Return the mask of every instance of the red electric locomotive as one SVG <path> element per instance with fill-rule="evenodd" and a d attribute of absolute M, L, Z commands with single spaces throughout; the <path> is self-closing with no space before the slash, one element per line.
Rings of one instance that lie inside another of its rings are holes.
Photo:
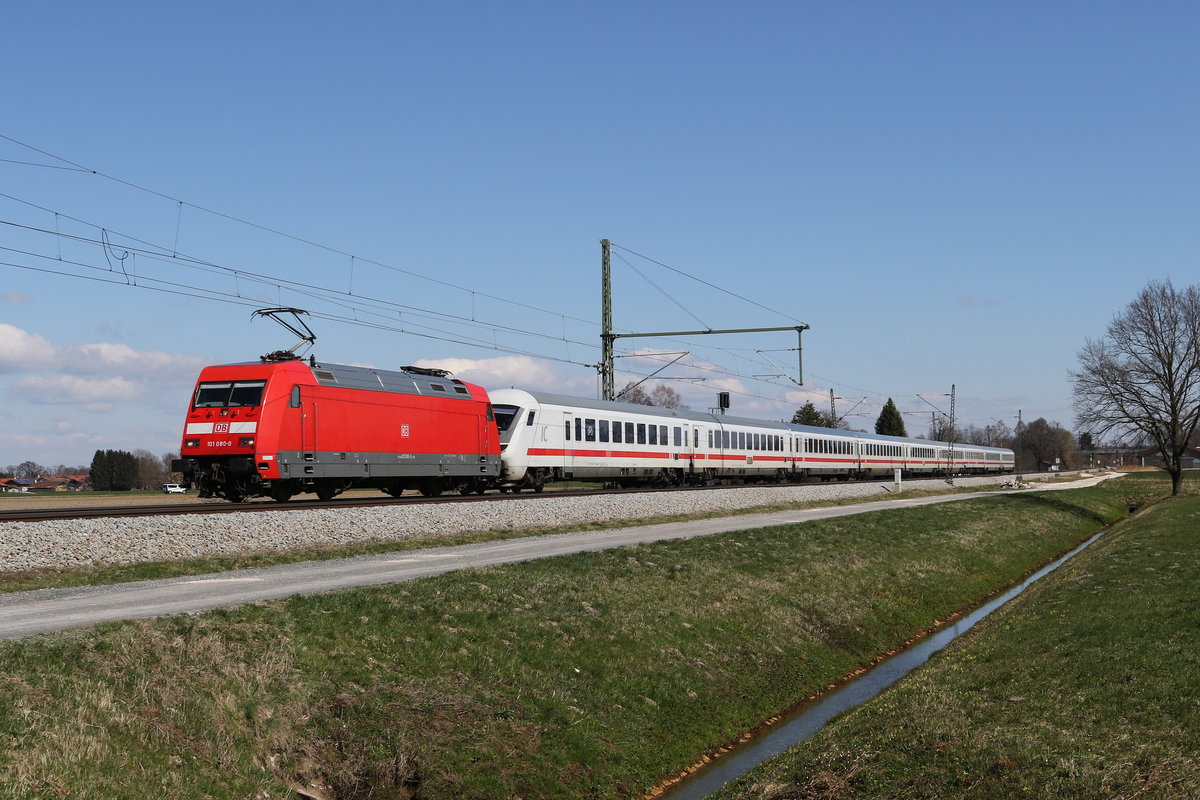
<path fill-rule="evenodd" d="M 282 502 L 301 492 L 312 492 L 325 501 L 354 486 L 377 488 L 397 496 L 408 487 L 432 496 L 447 490 L 482 492 L 499 474 L 501 466 L 497 429 L 488 396 L 484 388 L 453 379 L 444 371 L 410 367 L 389 371 L 300 360 L 289 353 L 276 353 L 257 362 L 205 367 L 201 372 L 188 411 L 180 458 L 171 466 L 199 489 L 200 497 L 220 496 L 236 503 L 250 496 L 268 496 Z"/>

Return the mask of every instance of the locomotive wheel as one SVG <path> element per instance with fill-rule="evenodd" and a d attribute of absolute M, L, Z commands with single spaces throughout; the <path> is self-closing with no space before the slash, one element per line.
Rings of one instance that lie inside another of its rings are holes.
<path fill-rule="evenodd" d="M 420 487 L 420 492 L 422 496 L 429 497 L 437 497 L 441 495 L 443 491 L 443 486 L 441 480 L 436 478 L 431 478 L 423 481 Z"/>
<path fill-rule="evenodd" d="M 324 501 L 330 501 L 341 492 L 336 487 L 329 483 L 321 482 L 316 484 L 315 488 L 315 492 L 319 500 Z"/>
<path fill-rule="evenodd" d="M 271 487 L 271 497 L 278 502 L 286 502 L 291 499 L 294 493 L 291 487 L 286 485 L 277 483 Z"/>

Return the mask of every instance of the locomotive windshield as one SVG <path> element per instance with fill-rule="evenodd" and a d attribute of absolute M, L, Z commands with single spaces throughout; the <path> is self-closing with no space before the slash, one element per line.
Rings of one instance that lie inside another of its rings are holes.
<path fill-rule="evenodd" d="M 519 406 L 500 404 L 493 406 L 498 429 L 502 434 L 508 431 L 512 426 L 520 411 Z"/>
<path fill-rule="evenodd" d="M 266 381 L 245 381 L 241 382 L 207 382 L 199 384 L 193 408 L 230 407 L 238 407 L 257 406 L 261 404 L 261 397 Z"/>

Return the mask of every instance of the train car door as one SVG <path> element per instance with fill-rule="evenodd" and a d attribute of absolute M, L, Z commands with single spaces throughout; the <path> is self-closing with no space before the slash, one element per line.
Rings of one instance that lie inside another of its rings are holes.
<path fill-rule="evenodd" d="M 574 453 L 576 445 L 576 440 L 582 436 L 580 419 L 573 416 L 572 412 L 563 412 L 563 431 L 564 435 L 563 446 L 562 468 L 565 476 L 569 477 L 573 475 L 575 458 Z"/>
<path fill-rule="evenodd" d="M 691 474 L 703 468 L 704 465 L 697 465 L 696 462 L 699 456 L 700 442 L 700 428 L 692 425 L 688 434 L 688 428 L 685 428 L 685 435 L 690 436 L 690 440 L 685 443 L 685 449 L 689 462 L 688 470 Z"/>
<path fill-rule="evenodd" d="M 492 453 L 492 444 L 493 434 L 498 435 L 494 411 L 490 402 L 486 404 L 485 417 L 480 425 L 479 440 L 479 448 L 476 454 L 483 455 Z M 513 424 L 516 424 L 516 419 Z"/>
<path fill-rule="evenodd" d="M 300 426 L 299 449 L 303 454 L 304 460 L 311 461 L 315 456 L 317 445 L 316 403 L 312 398 L 304 396 L 303 387 L 295 384 L 292 388 L 289 400 L 289 407 L 299 409 Z"/>

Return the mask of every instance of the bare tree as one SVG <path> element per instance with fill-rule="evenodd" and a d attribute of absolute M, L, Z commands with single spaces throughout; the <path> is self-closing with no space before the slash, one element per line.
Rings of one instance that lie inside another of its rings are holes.
<path fill-rule="evenodd" d="M 137 473 L 136 488 L 145 490 L 158 488 L 161 483 L 165 482 L 166 475 L 161 458 L 156 456 L 146 449 L 135 449 L 133 455 L 137 461 Z"/>
<path fill-rule="evenodd" d="M 1071 454 L 1075 452 L 1073 436 L 1057 423 L 1050 423 L 1042 417 L 1023 426 L 1012 445 L 1016 455 L 1018 471 L 1044 471 L 1057 463 L 1062 464 L 1066 469 L 1071 466 Z"/>
<path fill-rule="evenodd" d="M 1151 439 L 1159 450 L 1172 481 L 1172 493 L 1178 495 L 1182 488 L 1182 458 L 1200 419 L 1200 287 L 1193 286 L 1177 291 L 1169 280 L 1163 283 L 1151 281 L 1121 314 L 1112 320 L 1103 339 L 1087 340 L 1079 355 L 1080 369 L 1071 372 L 1077 427 L 1101 436 L 1110 432 L 1132 438 L 1137 435 Z"/>
<path fill-rule="evenodd" d="M 160 457 L 160 462 L 164 477 L 164 482 L 182 483 L 183 479 L 183 473 L 171 471 L 172 462 L 181 456 L 176 450 L 162 454 Z"/>
<path fill-rule="evenodd" d="M 949 417 L 936 417 L 931 422 L 926 438 L 933 441 L 950 442 L 960 442 L 964 441 L 964 436 L 962 432 L 955 427 L 950 426 Z"/>
<path fill-rule="evenodd" d="M 643 405 L 654 405 L 652 398 L 637 383 L 630 381 L 624 388 L 617 393 L 615 399 L 621 402 Z"/>
<path fill-rule="evenodd" d="M 681 395 L 673 388 L 665 384 L 657 384 L 651 391 L 650 396 L 653 402 L 653 405 L 664 408 L 685 410 L 689 407 L 683 402 Z"/>
<path fill-rule="evenodd" d="M 671 387 L 665 384 L 656 384 L 649 393 L 639 384 L 631 381 L 616 395 L 616 401 L 643 405 L 677 409 L 688 409 L 679 393 Z"/>
<path fill-rule="evenodd" d="M 47 469 L 43 466 L 35 462 L 29 461 L 25 461 L 13 468 L 14 473 L 16 478 L 25 479 L 38 479 L 48 474 Z"/>

